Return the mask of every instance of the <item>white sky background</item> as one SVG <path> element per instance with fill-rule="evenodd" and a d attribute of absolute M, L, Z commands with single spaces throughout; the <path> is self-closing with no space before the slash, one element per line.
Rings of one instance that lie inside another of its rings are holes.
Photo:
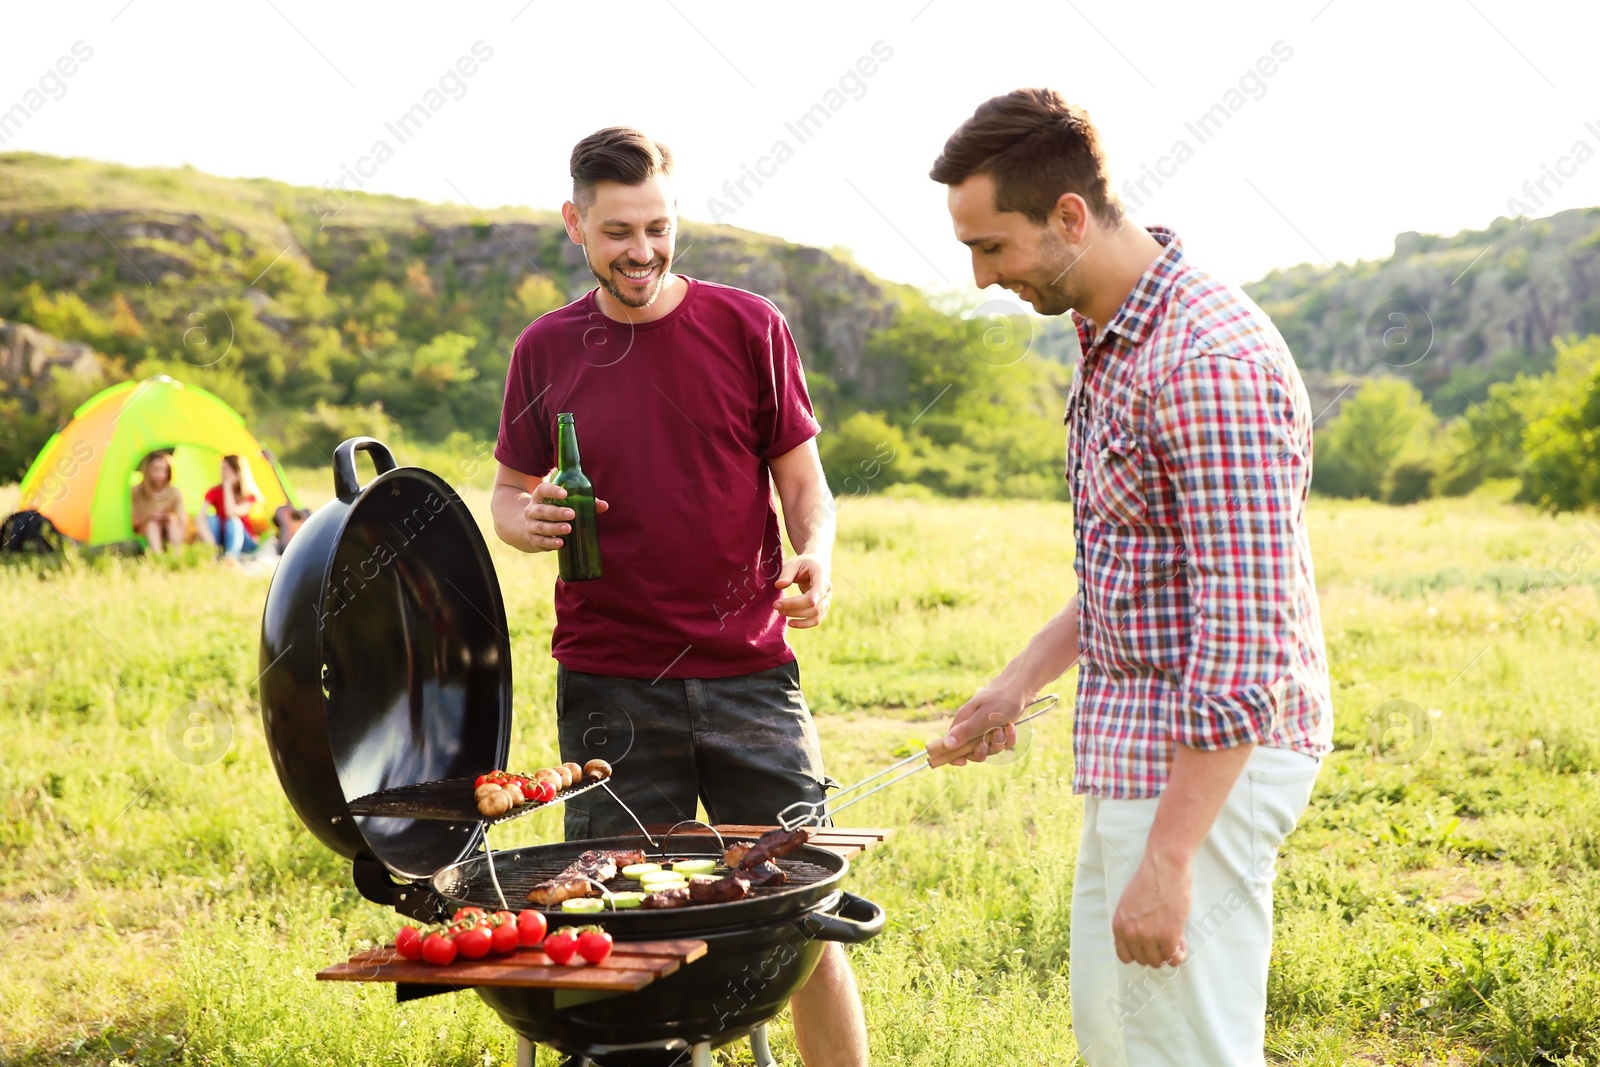
<path fill-rule="evenodd" d="M 1177 227 L 1194 261 L 1236 284 L 1280 265 L 1387 256 L 1399 230 L 1445 233 L 1485 226 L 1581 138 L 1600 151 L 1600 65 L 1593 60 L 1600 4 L 1531 4 L 1500 0 L 1281 0 L 1277 2 L 972 4 L 951 0 L 753 5 L 694 1 L 597 4 L 527 0 L 374 5 L 286 0 L 195 3 L 100 0 L 82 4 L 6 3 L 0 8 L 8 61 L 0 75 L 0 108 L 9 108 L 80 38 L 95 54 L 3 149 L 17 149 L 323 185 L 385 136 L 397 152 L 363 187 L 431 200 L 555 209 L 568 194 L 567 157 L 576 139 L 604 125 L 635 124 L 674 148 L 682 215 L 708 221 L 707 200 L 784 137 L 796 152 L 727 222 L 805 243 L 849 248 L 874 273 L 977 301 L 965 250 L 952 239 L 942 188 L 925 177 L 946 136 L 986 97 L 1023 85 L 1049 85 L 1088 109 L 1104 135 L 1118 185 L 1186 138 L 1196 152 L 1134 217 Z M 481 38 L 494 52 L 465 88 L 403 146 L 383 130 Z M 1294 50 L 1264 87 L 1204 145 L 1185 129 L 1280 39 Z M 894 52 L 814 138 L 801 145 L 783 126 L 817 102 L 880 39 Z M 1600 203 L 1600 158 L 1584 165 L 1531 214 Z"/>

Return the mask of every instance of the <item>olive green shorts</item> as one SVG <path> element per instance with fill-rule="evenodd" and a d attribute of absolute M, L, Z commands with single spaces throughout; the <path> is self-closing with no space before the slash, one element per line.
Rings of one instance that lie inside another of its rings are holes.
<path fill-rule="evenodd" d="M 581 764 L 598 757 L 612 764 L 611 788 L 644 824 L 669 824 L 697 818 L 697 802 L 703 802 L 711 823 L 774 824 L 780 811 L 796 801 L 819 802 L 834 783 L 825 777 L 816 728 L 800 687 L 799 664 L 793 661 L 767 670 L 726 678 L 648 680 L 591 674 L 557 667 L 558 734 L 562 759 Z M 564 829 L 568 840 L 637 834 L 639 826 L 605 790 L 594 790 L 566 804 Z"/>

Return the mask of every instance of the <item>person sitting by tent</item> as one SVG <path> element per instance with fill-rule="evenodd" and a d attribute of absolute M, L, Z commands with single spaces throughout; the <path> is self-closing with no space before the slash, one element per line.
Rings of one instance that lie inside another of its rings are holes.
<path fill-rule="evenodd" d="M 256 550 L 257 538 L 261 531 L 253 526 L 250 514 L 261 495 L 248 468 L 237 455 L 223 456 L 220 471 L 221 482 L 206 492 L 205 501 L 215 512 L 206 517 L 211 541 L 223 545 L 225 559 L 237 560 L 243 552 Z"/>
<path fill-rule="evenodd" d="M 181 490 L 173 482 L 170 456 L 162 451 L 155 451 L 145 456 L 140 465 L 141 481 L 131 489 L 132 526 L 136 534 L 144 537 L 151 552 L 160 553 L 171 547 L 182 546 L 187 540 L 187 522 Z"/>

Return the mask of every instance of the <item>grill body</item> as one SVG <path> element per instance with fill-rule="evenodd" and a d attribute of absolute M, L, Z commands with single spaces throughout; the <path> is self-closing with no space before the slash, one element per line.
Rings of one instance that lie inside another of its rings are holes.
<path fill-rule="evenodd" d="M 474 991 L 519 1035 L 569 1055 L 586 1057 L 601 1067 L 681 1067 L 688 1062 L 687 1048 L 704 1041 L 719 1046 L 747 1036 L 754 1027 L 773 1018 L 813 973 L 822 950 L 822 942 L 807 936 L 799 915 L 796 923 L 767 921 L 691 932 L 708 943 L 707 956 L 633 993 L 595 998 L 547 990 L 480 987 Z M 837 892 L 818 909 L 837 904 Z"/>
<path fill-rule="evenodd" d="M 885 914 L 876 904 L 838 889 L 850 864 L 829 850 L 804 845 L 777 861 L 790 880 L 782 886 L 756 887 L 738 902 L 658 911 L 628 910 L 578 916 L 547 910 L 551 927 L 597 923 L 619 940 L 691 938 L 707 941 L 707 956 L 633 993 L 601 996 L 529 989 L 479 988 L 477 994 L 520 1036 L 607 1067 L 665 1067 L 686 1062 L 685 1049 L 706 1041 L 716 1047 L 740 1039 L 777 1014 L 814 971 L 825 941 L 854 943 L 870 939 L 882 929 Z M 613 838 L 535 846 L 495 853 L 496 876 L 510 906 L 520 907 L 529 887 L 555 875 L 586 849 L 642 848 L 652 860 L 721 856 L 704 837 L 693 837 L 651 848 L 640 838 Z M 445 909 L 465 904 L 498 908 L 500 899 L 488 874 L 487 858 L 481 855 L 439 871 L 429 887 Z M 619 874 L 606 888 L 630 887 Z"/>
<path fill-rule="evenodd" d="M 356 437 L 334 450 L 336 499 L 317 511 L 290 542 L 269 588 L 261 628 L 261 702 L 266 740 L 283 789 L 301 819 L 330 849 L 352 860 L 352 876 L 361 895 L 423 921 L 443 921 L 461 904 L 499 907 L 469 786 L 473 776 L 504 765 L 509 747 L 512 689 L 509 629 L 488 549 L 470 512 L 443 479 L 418 468 L 400 467 L 381 442 Z M 824 941 L 862 942 L 882 931 L 883 909 L 839 888 L 849 864 L 831 851 L 805 846 L 779 861 L 790 881 L 729 904 L 579 916 L 549 911 L 553 926 L 599 923 L 620 940 L 695 938 L 708 942 L 708 955 L 635 992 L 621 994 L 479 987 L 475 992 L 521 1036 L 608 1067 L 653 1067 L 684 1063 L 688 1046 L 735 1041 L 774 1015 L 813 972 Z M 641 848 L 642 838 L 622 838 L 536 846 L 495 854 L 496 868 L 510 908 L 521 909 L 530 885 L 553 876 L 588 848 Z M 679 839 L 650 851 L 663 857 L 720 856 L 706 838 Z M 354 471 L 357 451 L 369 452 L 378 474 L 363 486 Z M 401 1001 L 450 990 L 448 984 L 399 987 Z"/>

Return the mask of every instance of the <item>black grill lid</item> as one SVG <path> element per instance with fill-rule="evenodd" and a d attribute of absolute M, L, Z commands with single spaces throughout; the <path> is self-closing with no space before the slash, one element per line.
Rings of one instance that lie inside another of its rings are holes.
<path fill-rule="evenodd" d="M 354 438 L 337 447 L 333 462 L 337 499 L 317 510 L 289 543 L 269 588 L 261 629 L 261 704 L 268 745 L 283 788 L 303 821 L 328 846 L 347 858 L 372 857 L 403 879 L 423 878 L 469 854 L 481 836 L 478 823 L 351 815 L 347 802 L 382 790 L 480 773 L 505 765 L 511 718 L 511 661 L 505 611 L 488 548 L 471 513 L 447 483 L 422 468 L 398 467 L 388 448 L 370 438 Z M 368 451 L 378 475 L 363 487 L 356 478 L 355 452 Z"/>

